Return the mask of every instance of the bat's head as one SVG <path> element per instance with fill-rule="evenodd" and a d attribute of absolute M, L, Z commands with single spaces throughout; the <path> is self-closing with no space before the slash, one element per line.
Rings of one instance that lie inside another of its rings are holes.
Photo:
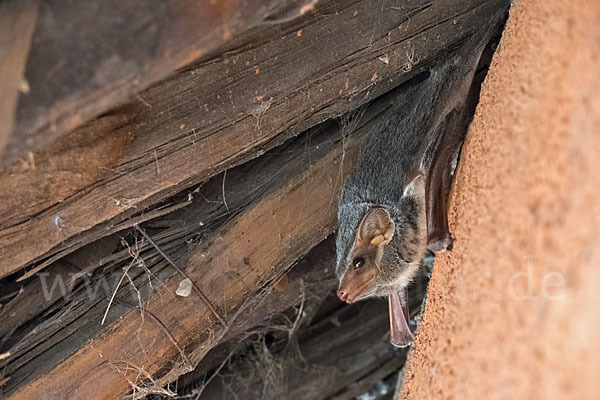
<path fill-rule="evenodd" d="M 340 221 L 340 232 L 337 239 L 338 253 L 338 264 L 336 270 L 340 283 L 337 295 L 341 300 L 350 303 L 374 296 L 386 296 L 407 286 L 413 278 L 426 251 L 426 229 L 424 204 L 423 181 L 419 178 L 412 182 L 405 191 L 396 208 L 372 207 L 363 212 L 357 227 L 342 226 L 353 221 Z"/>

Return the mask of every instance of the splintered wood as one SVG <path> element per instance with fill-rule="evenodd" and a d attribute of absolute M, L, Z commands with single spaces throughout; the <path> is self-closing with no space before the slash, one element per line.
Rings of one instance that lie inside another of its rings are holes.
<path fill-rule="evenodd" d="M 389 12 L 381 12 L 362 1 L 359 15 L 353 17 L 354 8 L 344 2 L 330 5 L 336 12 L 327 12 L 328 18 L 307 13 L 311 28 L 299 39 L 280 31 L 268 26 L 256 30 L 257 44 L 190 67 L 142 92 L 130 102 L 65 134 L 35 152 L 35 170 L 18 163 L 9 164 L 0 175 L 0 278 L 35 262 L 41 262 L 61 252 L 69 252 L 116 231 L 127 220 L 185 188 L 259 155 L 315 124 L 355 108 L 407 80 L 422 71 L 446 50 L 483 24 L 481 17 L 497 9 L 499 1 L 467 0 L 459 2 L 446 0 L 434 3 L 405 5 Z M 403 70 L 411 54 L 419 60 L 408 72 Z M 398 31 L 397 24 L 410 21 L 410 29 Z M 261 65 L 261 73 L 256 75 L 251 65 Z M 385 54 L 390 61 L 386 64 L 378 59 Z M 370 81 L 376 71 L 377 82 Z"/>

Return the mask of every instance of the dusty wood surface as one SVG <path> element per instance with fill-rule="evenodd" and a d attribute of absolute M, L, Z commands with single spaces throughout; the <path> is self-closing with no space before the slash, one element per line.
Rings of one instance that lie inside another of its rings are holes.
<path fill-rule="evenodd" d="M 121 229 L 136 220 L 142 220 L 149 207 L 232 166 L 253 158 L 314 124 L 358 106 L 414 75 L 468 33 L 485 23 L 485 18 L 503 2 L 499 0 L 384 2 L 381 8 L 373 8 L 369 2 L 321 3 L 318 13 L 306 13 L 301 25 L 267 26 L 253 31 L 252 44 L 233 49 L 184 71 L 142 92 L 129 103 L 73 131 L 35 153 L 29 161 L 12 163 L 0 175 L 0 277 L 8 275 L 33 262 L 42 267 L 84 245 Z"/>
<path fill-rule="evenodd" d="M 115 106 L 151 84 L 192 63 L 217 56 L 214 50 L 234 49 L 252 40 L 252 30 L 259 26 L 279 25 L 289 20 L 301 24 L 304 15 L 315 11 L 310 2 L 290 0 L 232 0 L 199 2 L 191 0 L 135 0 L 131 1 L 105 0 L 91 7 L 87 2 L 42 0 L 39 20 L 30 24 L 35 33 L 31 56 L 27 64 L 26 76 L 31 91 L 26 95 L 21 95 L 13 137 L 3 158 L 4 165 L 40 148 L 54 139 Z M 5 0 L 4 3 L 23 3 L 23 0 Z"/>
<path fill-rule="evenodd" d="M 146 228 L 171 253 L 179 251 L 178 261 L 229 321 L 237 310 L 253 298 L 295 260 L 332 232 L 335 222 L 337 191 L 345 173 L 350 166 L 360 137 L 360 132 L 342 146 L 342 134 L 335 129 L 302 139 L 229 172 L 225 181 L 226 206 L 222 196 L 222 177 L 216 177 L 193 194 L 192 205 L 163 218 L 185 221 L 174 230 L 190 230 L 189 235 L 170 243 L 161 239 L 177 236 L 171 228 Z M 148 386 L 139 374 L 141 370 L 148 372 L 159 384 L 168 382 L 191 368 L 182 358 L 195 365 L 228 331 L 214 323 L 212 316 L 195 295 L 179 299 L 174 293 L 181 278 L 167 279 L 172 275 L 156 255 L 142 252 L 149 247 L 138 242 L 142 258 L 156 278 L 150 281 L 142 269 L 135 283 L 137 290 L 151 292 L 143 308 L 156 316 L 168 329 L 185 353 L 185 357 L 178 354 L 172 342 L 151 319 L 114 304 L 109 315 L 110 328 L 99 331 L 99 322 L 108 303 L 105 296 L 89 299 L 82 284 L 79 294 L 60 306 L 52 318 L 44 318 L 37 330 L 27 332 L 10 348 L 13 353 L 5 369 L 10 378 L 4 390 L 15 398 L 29 398 L 42 395 L 51 398 L 114 398 L 132 389 L 129 381 Z M 186 251 L 186 240 L 203 237 L 201 244 L 191 253 Z M 139 301 L 129 285 L 125 285 L 123 296 L 134 305 Z M 127 264 L 131 261 L 126 248 L 123 256 Z M 90 384 L 99 379 L 105 383 L 101 386 Z M 111 278 L 110 269 L 101 277 Z M 132 240 L 132 252 L 138 251 Z"/>
<path fill-rule="evenodd" d="M 31 90 L 23 78 L 23 74 L 31 43 L 31 39 L 37 18 L 39 6 L 39 0 L 22 0 L 20 1 L 5 1 L 0 4 L 0 95 L 2 99 L 0 103 L 0 160 L 2 159 L 6 146 L 10 141 L 19 94 Z"/>

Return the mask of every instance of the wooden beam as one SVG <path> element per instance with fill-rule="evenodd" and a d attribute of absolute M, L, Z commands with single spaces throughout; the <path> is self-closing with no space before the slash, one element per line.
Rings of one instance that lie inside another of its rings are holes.
<path fill-rule="evenodd" d="M 312 2 L 300 0 L 272 0 L 268 2 L 252 0 L 225 0 L 210 2 L 198 2 L 194 0 L 135 0 L 131 1 L 105 0 L 92 6 L 85 2 L 44 0 L 42 4 L 39 21 L 31 20 L 28 27 L 36 33 L 25 73 L 31 91 L 20 100 L 14 134 L 2 159 L 4 165 L 27 156 L 28 151 L 34 152 L 72 129 L 122 103 L 151 84 L 198 60 L 207 60 L 215 56 L 215 49 L 231 49 L 244 44 L 253 37 L 251 31 L 257 27 L 273 25 L 289 20 L 300 22 L 305 14 L 315 12 Z M 19 32 L 12 30 L 9 34 L 26 38 L 26 30 Z"/>
<path fill-rule="evenodd" d="M 207 193 L 219 197 L 209 197 L 207 202 L 200 191 L 196 195 L 196 210 L 202 210 L 214 203 L 213 218 L 205 240 L 191 254 L 183 248 L 178 254 L 189 254 L 176 260 L 187 272 L 232 324 L 238 319 L 231 319 L 267 285 L 274 280 L 297 259 L 332 232 L 335 225 L 338 187 L 351 166 L 364 131 L 364 126 L 343 145 L 343 135 L 337 130 L 330 130 L 278 150 L 230 173 L 232 187 L 224 191 L 231 196 L 224 202 L 222 198 L 222 180 L 208 183 Z M 85 288 L 81 297 L 61 306 L 58 318 L 43 321 L 44 326 L 23 337 L 4 368 L 10 378 L 4 388 L 4 393 L 15 399 L 41 396 L 45 398 L 115 398 L 132 389 L 132 383 L 142 386 L 150 384 L 142 375 L 151 377 L 160 386 L 188 371 L 229 332 L 226 328 L 217 324 L 204 304 L 194 295 L 183 298 L 174 295 L 181 278 L 165 272 L 165 266 L 158 265 L 153 271 L 162 282 L 144 302 L 144 309 L 160 321 L 160 326 L 153 319 L 115 304 L 109 316 L 110 327 L 100 330 L 99 322 L 108 303 L 105 297 L 85 300 Z M 195 221 L 196 232 L 201 229 L 191 210 L 185 221 Z M 378 103 L 380 108 L 376 108 L 363 120 L 366 124 L 385 103 Z M 147 289 L 149 284 L 142 275 L 135 284 Z M 174 346 L 174 342 L 184 351 L 185 357 Z M 104 385 L 94 385 L 100 379 Z M 163 326 L 171 333 L 166 336 Z M 135 292 L 132 303 L 137 304 Z M 47 362 L 53 358 L 55 365 Z M 153 234 L 160 238 L 160 231 Z"/>
<path fill-rule="evenodd" d="M 359 106 L 415 75 L 470 32 L 485 24 L 485 17 L 507 3 L 502 0 L 445 0 L 440 2 L 385 3 L 383 12 L 366 1 L 323 3 L 321 11 L 328 16 L 307 14 L 300 27 L 290 26 L 282 30 L 273 26 L 258 28 L 252 45 L 243 46 L 185 71 L 140 93 L 134 101 L 74 131 L 36 153 L 34 163 L 14 164 L 0 174 L 0 277 L 4 277 L 31 263 L 57 259 L 89 243 L 118 230 L 149 206 L 159 203 L 186 187 L 197 184 L 226 169 L 255 157 L 308 127 Z"/>

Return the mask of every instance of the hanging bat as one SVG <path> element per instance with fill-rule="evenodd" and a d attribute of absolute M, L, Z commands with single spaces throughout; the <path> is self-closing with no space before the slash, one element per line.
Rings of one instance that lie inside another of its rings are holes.
<path fill-rule="evenodd" d="M 336 242 L 337 250 L 336 272 L 340 282 L 337 294 L 340 300 L 351 303 L 373 296 L 388 297 L 389 304 L 391 344 L 400 347 L 408 346 L 414 338 L 408 324 L 407 288 L 417 271 L 427 248 L 435 252 L 452 248 L 453 240 L 449 231 L 447 219 L 447 201 L 451 183 L 451 163 L 458 153 L 474 111 L 474 102 L 467 101 L 479 60 L 484 49 L 499 25 L 495 24 L 474 34 L 455 52 L 441 64 L 431 69 L 426 79 L 404 85 L 393 94 L 392 104 L 370 129 L 360 152 L 356 165 L 344 185 L 340 199 L 338 215 L 339 229 Z"/>

